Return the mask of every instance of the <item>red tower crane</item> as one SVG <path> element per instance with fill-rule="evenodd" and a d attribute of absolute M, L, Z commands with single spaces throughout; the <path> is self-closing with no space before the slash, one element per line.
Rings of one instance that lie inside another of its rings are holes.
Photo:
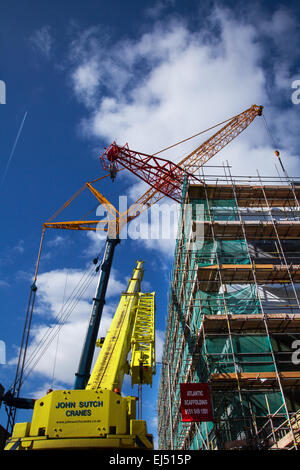
<path fill-rule="evenodd" d="M 144 181 L 151 187 L 154 192 L 150 190 L 151 198 L 155 197 L 158 192 L 168 196 L 178 202 L 181 200 L 181 191 L 184 177 L 187 176 L 191 181 L 200 179 L 195 176 L 195 172 L 206 163 L 217 153 L 248 127 L 255 117 L 262 114 L 263 106 L 252 105 L 250 108 L 228 120 L 227 124 L 193 151 L 177 164 L 168 160 L 160 158 L 155 155 L 148 155 L 144 153 L 129 149 L 127 142 L 122 148 L 113 142 L 99 158 L 103 168 L 111 173 L 112 179 L 114 179 L 121 166 L 127 169 Z M 152 205 L 148 199 L 147 206 Z"/>

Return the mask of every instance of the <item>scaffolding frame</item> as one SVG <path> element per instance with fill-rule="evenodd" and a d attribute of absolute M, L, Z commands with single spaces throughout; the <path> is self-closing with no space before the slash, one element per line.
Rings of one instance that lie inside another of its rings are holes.
<path fill-rule="evenodd" d="M 286 177 L 262 177 L 257 171 L 257 176 L 232 176 L 228 163 L 220 167 L 224 174 L 208 175 L 209 167 L 202 167 L 202 185 L 184 184 L 176 248 L 169 297 L 169 307 L 158 400 L 158 425 L 159 445 L 160 449 L 204 449 L 265 448 L 268 441 L 269 448 L 281 448 L 276 440 L 279 431 L 289 436 L 287 448 L 299 449 L 299 437 L 295 415 L 288 393 L 300 393 L 300 367 L 291 366 L 291 350 L 281 351 L 281 342 L 300 337 L 300 304 L 299 300 L 300 266 L 296 263 L 298 254 L 295 241 L 300 239 L 300 185 Z M 213 423 L 181 423 L 179 383 L 207 381 L 210 385 L 215 418 Z M 199 199 L 205 205 L 203 220 L 186 210 Z M 203 232 L 202 248 L 192 250 L 197 224 L 202 224 Z M 239 313 L 231 303 L 231 295 L 239 301 Z M 261 435 L 268 425 L 273 439 Z M 221 350 L 212 350 L 213 343 L 222 345 Z M 237 294 L 227 290 L 238 285 Z M 268 245 L 272 248 L 261 250 L 261 245 Z M 243 288 L 248 298 L 242 299 Z M 226 245 L 231 248 L 226 254 Z"/>

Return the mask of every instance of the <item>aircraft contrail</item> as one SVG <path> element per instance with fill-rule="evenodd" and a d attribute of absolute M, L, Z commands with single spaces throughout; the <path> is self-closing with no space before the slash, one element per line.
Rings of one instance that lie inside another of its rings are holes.
<path fill-rule="evenodd" d="M 15 140 L 9 157 L 7 162 L 5 170 L 3 176 L 1 180 L 0 187 L 1 187 L 4 181 L 7 174 L 8 169 L 13 156 L 15 151 L 16 146 L 23 128 L 25 120 L 27 116 L 27 111 L 26 111 L 23 118 L 21 123 Z"/>

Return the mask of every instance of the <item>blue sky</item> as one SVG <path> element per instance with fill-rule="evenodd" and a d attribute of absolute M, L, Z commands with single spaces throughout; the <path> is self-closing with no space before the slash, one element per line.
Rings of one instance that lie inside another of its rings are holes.
<path fill-rule="evenodd" d="M 6 343 L 6 364 L 0 364 L 0 381 L 6 387 L 11 385 L 14 375 L 14 364 L 21 338 L 30 287 L 38 250 L 42 224 L 73 194 L 86 182 L 104 175 L 98 157 L 113 140 L 145 153 L 152 153 L 247 109 L 252 104 L 263 105 L 265 118 L 272 135 L 272 140 L 262 119 L 258 119 L 213 161 L 217 165 L 228 159 L 235 174 L 276 174 L 274 146 L 278 147 L 290 176 L 299 175 L 299 105 L 292 101 L 293 83 L 300 79 L 299 60 L 299 7 L 296 1 L 237 2 L 227 1 L 109 1 L 24 2 L 11 0 L 2 2 L 0 18 L 0 79 L 6 83 L 6 104 L 0 104 L 0 173 L 1 211 L 0 280 L 1 310 L 0 339 Z M 90 269 L 93 257 L 103 249 L 103 240 L 83 233 L 47 231 L 37 284 L 38 295 L 31 340 L 31 351 L 47 327 L 52 325 L 65 295 L 72 290 L 85 271 Z M 156 291 L 157 307 L 156 320 L 159 360 L 162 348 L 167 305 L 167 294 L 175 240 L 148 240 L 127 238 L 117 247 L 101 332 L 105 333 L 117 302 L 137 259 L 145 260 L 144 290 Z M 91 284 L 60 333 L 24 384 L 23 395 L 41 396 L 52 382 L 57 388 L 72 387 L 87 322 L 95 284 Z M 119 195 L 125 195 L 132 204 L 147 188 L 133 176 L 123 172 L 113 184 L 108 177 L 98 186 L 101 193 L 117 206 Z M 157 373 L 153 390 L 144 393 L 144 411 L 151 431 L 155 434 Z M 91 210 L 96 215 L 97 201 L 83 196 L 67 214 L 70 219 L 79 217 Z M 197 142 L 164 156 L 175 161 L 181 159 Z M 149 220 L 143 219 L 143 227 L 134 227 L 132 232 L 147 228 Z M 3 408 L 0 413 L 0 424 L 6 424 Z M 126 381 L 123 393 L 131 393 Z M 27 414 L 20 412 L 20 420 Z"/>

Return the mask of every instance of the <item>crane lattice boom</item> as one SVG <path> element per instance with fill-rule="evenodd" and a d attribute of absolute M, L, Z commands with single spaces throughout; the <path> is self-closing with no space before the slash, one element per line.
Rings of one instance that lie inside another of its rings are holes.
<path fill-rule="evenodd" d="M 232 118 L 227 124 L 188 155 L 177 164 L 173 162 L 150 155 L 129 149 L 128 144 L 122 147 L 113 142 L 100 157 L 101 164 L 105 170 L 109 170 L 113 167 L 118 170 L 120 165 L 127 169 L 149 184 L 151 187 L 135 204 L 135 209 L 139 212 L 148 208 L 160 199 L 161 194 L 166 195 L 180 203 L 181 197 L 181 190 L 184 177 L 188 176 L 191 181 L 196 180 L 201 181 L 195 175 L 196 172 L 223 148 L 227 145 L 244 130 L 248 127 L 255 117 L 262 114 L 262 106 L 252 105 L 249 109 Z M 156 195 L 160 192 L 160 196 Z"/>

